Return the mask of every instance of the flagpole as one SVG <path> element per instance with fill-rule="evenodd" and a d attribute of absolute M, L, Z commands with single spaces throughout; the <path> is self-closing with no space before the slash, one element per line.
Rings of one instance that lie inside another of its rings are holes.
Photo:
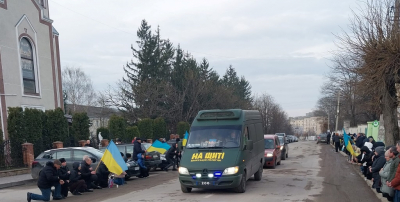
<path fill-rule="evenodd" d="M 97 172 L 97 170 L 99 166 L 102 161 L 101 159 L 100 161 L 96 167 L 95 171 Z"/>

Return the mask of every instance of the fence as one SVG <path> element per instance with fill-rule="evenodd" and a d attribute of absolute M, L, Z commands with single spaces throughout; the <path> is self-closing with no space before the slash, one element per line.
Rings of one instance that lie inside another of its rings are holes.
<path fill-rule="evenodd" d="M 14 147 L 14 151 L 12 146 L 11 145 L 11 141 L 9 140 L 5 140 L 4 142 L 0 143 L 0 170 L 5 170 L 9 169 L 26 167 L 23 162 L 23 158 L 21 154 L 22 154 L 22 150 L 21 147 Z"/>

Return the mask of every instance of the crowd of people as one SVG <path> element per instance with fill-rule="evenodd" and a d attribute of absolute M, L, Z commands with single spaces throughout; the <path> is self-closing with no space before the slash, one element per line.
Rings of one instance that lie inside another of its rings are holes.
<path fill-rule="evenodd" d="M 341 149 L 347 154 L 349 163 L 360 165 L 360 170 L 366 180 L 372 180 L 372 187 L 379 193 L 389 201 L 400 202 L 400 169 L 399 165 L 400 161 L 400 140 L 393 146 L 386 146 L 383 142 L 377 141 L 376 142 L 372 136 L 366 137 L 366 135 L 362 133 L 354 134 L 350 134 L 349 140 L 354 152 L 352 155 L 344 145 L 343 136 L 337 133 L 333 133 L 330 139 L 332 139 L 332 143 L 335 147 L 336 152 Z"/>
<path fill-rule="evenodd" d="M 63 158 L 47 162 L 45 167 L 40 171 L 37 185 L 41 191 L 41 195 L 28 192 L 27 195 L 27 201 L 35 200 L 50 201 L 51 194 L 54 200 L 58 200 L 65 199 L 70 191 L 74 195 L 82 195 L 83 192 L 93 192 L 93 189 L 100 189 L 109 187 L 114 185 L 122 185 L 126 184 L 125 179 L 126 172 L 118 175 L 110 172 L 107 167 L 103 162 L 100 162 L 97 169 L 93 170 L 92 165 L 92 159 L 86 155 L 83 158 L 82 162 L 74 162 L 71 170 L 68 168 L 66 160 Z M 126 161 L 130 160 L 130 158 L 138 163 L 140 170 L 140 174 L 136 177 L 145 178 L 149 176 L 149 169 L 145 166 L 144 157 L 147 151 L 142 149 L 140 137 L 133 140 L 134 148 L 133 155 L 127 154 L 125 155 L 121 153 L 122 158 Z M 179 160 L 181 156 L 182 147 L 182 143 L 178 137 L 176 143 L 171 146 L 169 150 L 166 151 L 165 156 L 167 161 L 165 166 L 162 168 L 166 172 L 172 165 L 174 172 L 179 165 Z M 90 140 L 88 140 L 85 146 L 90 146 Z M 122 144 L 123 143 L 117 140 L 118 144 Z M 54 190 L 50 189 L 54 186 Z"/>

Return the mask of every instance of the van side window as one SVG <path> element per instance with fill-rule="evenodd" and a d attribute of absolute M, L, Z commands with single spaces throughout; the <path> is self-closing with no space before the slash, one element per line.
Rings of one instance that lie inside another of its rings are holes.
<path fill-rule="evenodd" d="M 249 140 L 249 135 L 248 131 L 249 131 L 248 127 L 246 127 L 244 132 L 245 140 Z"/>
<path fill-rule="evenodd" d="M 249 139 L 255 141 L 253 142 L 257 141 L 255 127 L 255 125 L 253 124 L 248 126 L 249 132 Z"/>

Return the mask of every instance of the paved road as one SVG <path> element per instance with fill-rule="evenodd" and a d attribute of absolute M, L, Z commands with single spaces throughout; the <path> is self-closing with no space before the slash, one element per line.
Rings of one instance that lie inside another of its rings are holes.
<path fill-rule="evenodd" d="M 119 201 L 139 201 L 143 202 L 162 201 L 182 201 L 186 202 L 215 201 L 253 201 L 287 201 L 291 202 L 298 201 L 315 202 L 338 201 L 342 202 L 349 201 L 379 201 L 366 184 L 345 161 L 345 158 L 339 154 L 332 152 L 332 148 L 328 145 L 316 145 L 314 141 L 306 142 L 290 143 L 289 158 L 275 169 L 265 169 L 262 181 L 255 181 L 251 179 L 247 182 L 247 189 L 246 193 L 240 194 L 227 190 L 211 190 L 193 189 L 192 193 L 186 194 L 182 193 L 177 178 L 177 173 L 171 171 L 167 173 L 160 171 L 152 172 L 151 178 L 145 179 L 136 179 L 129 181 L 127 185 L 121 186 L 119 188 L 96 190 L 92 193 L 86 193 L 81 196 L 73 196 L 63 200 L 64 202 L 73 201 L 83 201 L 87 202 L 96 201 L 112 202 Z M 33 183 L 29 185 L 7 189 L 0 189 L 0 201 L 15 202 L 25 200 L 26 191 L 39 193 L 38 189 Z M 348 172 L 341 171 L 347 166 Z"/>

